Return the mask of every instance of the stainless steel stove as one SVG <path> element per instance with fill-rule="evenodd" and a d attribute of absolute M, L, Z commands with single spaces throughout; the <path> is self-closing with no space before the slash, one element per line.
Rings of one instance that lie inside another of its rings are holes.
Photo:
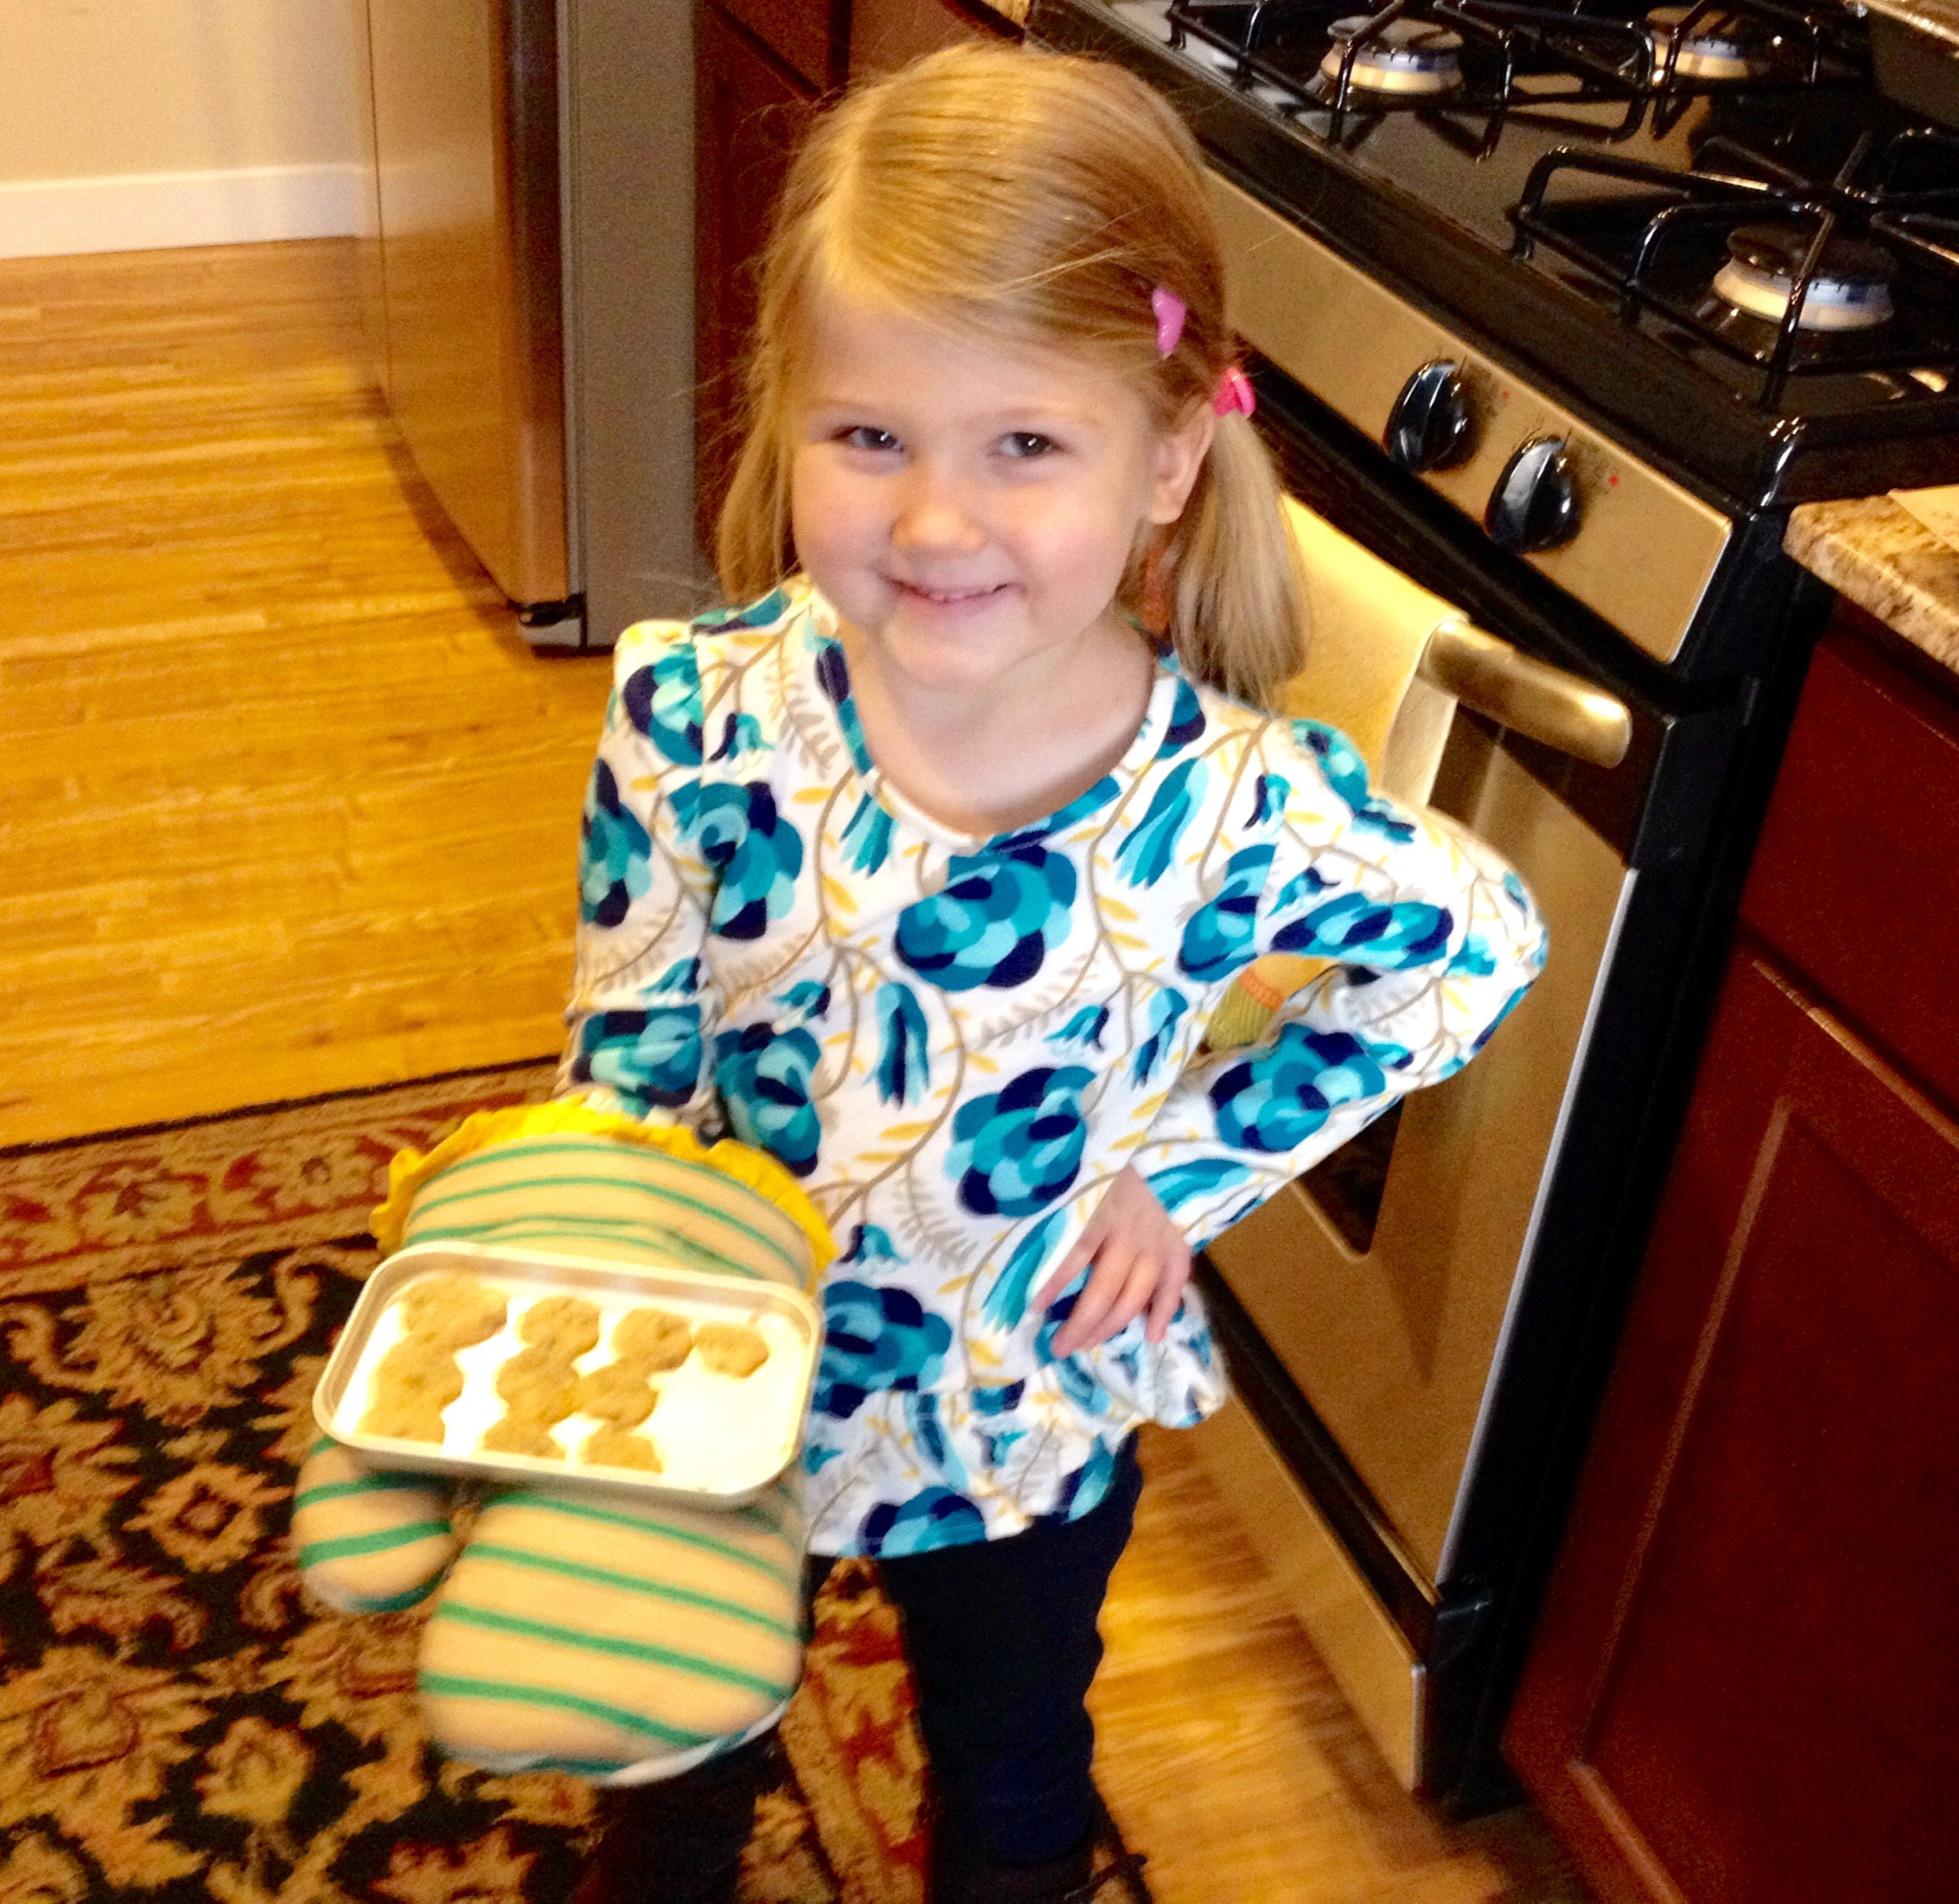
<path fill-rule="evenodd" d="M 1496 1741 L 1677 1121 L 1713 971 L 1827 593 L 1780 553 L 1792 503 L 1959 479 L 1959 138 L 1877 96 L 1853 9 L 1759 0 L 1669 8 L 1400 0 L 1363 17 L 1345 0 L 1035 0 L 1033 39 L 1122 61 L 1173 99 L 1200 137 L 1235 267 L 1263 426 L 1297 493 L 1517 650 L 1625 706 L 1632 744 L 1615 764 L 1561 753 L 1497 694 L 1464 700 L 1434 796 L 1506 851 L 1546 904 L 1553 945 L 1547 976 L 1478 1066 L 1378 1125 L 1213 1247 L 1208 1281 L 1243 1408 L 1218 1444 L 1259 1539 L 1359 1712 L 1410 1784 L 1463 1810 L 1506 1794 Z"/>

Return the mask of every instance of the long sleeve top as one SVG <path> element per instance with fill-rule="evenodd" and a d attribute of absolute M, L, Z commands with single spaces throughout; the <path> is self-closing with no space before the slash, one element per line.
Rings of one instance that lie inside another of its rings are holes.
<path fill-rule="evenodd" d="M 948 832 L 881 779 L 862 741 L 833 609 L 801 578 L 754 606 L 684 624 L 644 623 L 625 634 L 584 819 L 579 954 L 563 1089 L 647 1118 L 674 1118 L 768 1149 L 800 1179 L 842 1246 L 819 1289 L 828 1330 L 804 1455 L 815 1552 L 901 1554 L 1019 1532 L 1035 1516 L 1085 1514 L 1104 1494 L 1122 1439 L 1144 1420 L 1191 1425 L 1221 1405 L 1226 1385 L 1198 1295 L 1189 1291 L 1163 1342 L 1147 1343 L 1140 1317 L 1102 1345 L 1058 1358 L 1052 1344 L 1074 1292 L 1041 1315 L 1029 1300 L 1120 1171 L 1132 1165 L 1199 1247 L 1411 1091 L 1465 1065 L 1540 969 L 1546 935 L 1521 882 L 1488 849 L 1443 819 L 1373 797 L 1356 753 L 1334 730 L 1256 712 L 1159 665 L 1142 724 L 1117 766 L 1047 819 L 981 840 Z M 1202 1031 L 1236 972 L 1275 949 L 1328 962 L 1254 1048 L 1209 1053 Z"/>

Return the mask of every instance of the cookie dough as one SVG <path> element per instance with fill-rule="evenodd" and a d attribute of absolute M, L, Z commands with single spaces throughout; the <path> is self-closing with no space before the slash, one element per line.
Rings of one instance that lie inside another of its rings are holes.
<path fill-rule="evenodd" d="M 545 1424 L 535 1419 L 512 1413 L 501 1417 L 485 1430 L 479 1445 L 483 1451 L 523 1455 L 546 1459 L 565 1460 L 565 1451 Z"/>
<path fill-rule="evenodd" d="M 457 1348 L 468 1347 L 489 1339 L 504 1326 L 508 1306 L 508 1296 L 468 1276 L 456 1273 L 440 1273 L 413 1282 L 399 1300 L 404 1326 L 408 1336 Z"/>
<path fill-rule="evenodd" d="M 746 1325 L 723 1323 L 704 1323 L 695 1331 L 695 1341 L 702 1365 L 714 1373 L 741 1378 L 751 1376 L 768 1359 L 769 1351 L 761 1335 Z"/>
<path fill-rule="evenodd" d="M 587 1464 L 657 1473 L 662 1471 L 657 1450 L 648 1438 L 617 1426 L 608 1426 L 595 1430 L 581 1446 L 580 1460 Z"/>
<path fill-rule="evenodd" d="M 594 1304 L 574 1296 L 559 1295 L 541 1298 L 526 1307 L 518 1324 L 518 1334 L 524 1343 L 551 1350 L 565 1361 L 572 1361 L 596 1346 L 601 1331 L 601 1313 Z"/>
<path fill-rule="evenodd" d="M 508 1405 L 511 1415 L 545 1423 L 555 1422 L 573 1412 L 580 1379 L 568 1359 L 548 1348 L 533 1346 L 518 1352 L 501 1364 L 495 1378 L 496 1393 Z"/>
<path fill-rule="evenodd" d="M 613 1328 L 612 1350 L 620 1362 L 635 1363 L 648 1375 L 677 1368 L 684 1362 L 692 1346 L 693 1331 L 685 1318 L 656 1307 L 633 1310 Z"/>
<path fill-rule="evenodd" d="M 578 1377 L 575 1412 L 628 1428 L 645 1420 L 654 1408 L 657 1397 L 636 1365 L 615 1362 Z"/>

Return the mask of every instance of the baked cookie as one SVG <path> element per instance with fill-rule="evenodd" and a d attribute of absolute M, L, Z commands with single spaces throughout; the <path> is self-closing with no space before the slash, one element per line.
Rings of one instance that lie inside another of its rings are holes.
<path fill-rule="evenodd" d="M 483 1451 L 532 1456 L 537 1458 L 564 1460 L 565 1451 L 545 1424 L 533 1418 L 513 1413 L 501 1417 L 485 1430 L 479 1445 Z"/>
<path fill-rule="evenodd" d="M 630 1428 L 645 1420 L 655 1407 L 656 1395 L 636 1365 L 625 1362 L 612 1362 L 578 1377 L 575 1411 L 623 1428 Z"/>
<path fill-rule="evenodd" d="M 545 1296 L 529 1304 L 518 1323 L 518 1334 L 523 1342 L 551 1350 L 570 1362 L 596 1346 L 601 1331 L 601 1313 L 595 1305 L 571 1295 Z"/>
<path fill-rule="evenodd" d="M 358 1424 L 360 1431 L 384 1437 L 440 1445 L 446 1437 L 441 1405 L 430 1404 L 416 1405 L 391 1401 L 375 1401 Z"/>
<path fill-rule="evenodd" d="M 465 1384 L 451 1348 L 409 1336 L 398 1341 L 384 1354 L 374 1372 L 370 1399 L 375 1406 L 444 1407 L 462 1394 Z"/>
<path fill-rule="evenodd" d="M 679 1367 L 685 1360 L 692 1346 L 693 1330 L 684 1317 L 657 1308 L 634 1309 L 622 1318 L 612 1331 L 612 1349 L 618 1361 L 637 1364 L 647 1375 Z"/>
<path fill-rule="evenodd" d="M 590 1465 L 625 1469 L 656 1473 L 662 1472 L 662 1465 L 651 1440 L 618 1426 L 607 1426 L 596 1430 L 585 1441 L 580 1450 L 580 1461 Z"/>
<path fill-rule="evenodd" d="M 413 1282 L 398 1302 L 408 1336 L 458 1348 L 476 1345 L 490 1339 L 504 1326 L 508 1306 L 508 1296 L 460 1273 L 441 1273 Z"/>
<path fill-rule="evenodd" d="M 495 1379 L 496 1393 L 507 1404 L 511 1414 L 545 1423 L 555 1422 L 573 1412 L 580 1379 L 570 1362 L 551 1349 L 534 1346 L 521 1350 L 499 1365 Z"/>
<path fill-rule="evenodd" d="M 695 1341 L 702 1365 L 714 1373 L 741 1378 L 747 1378 L 767 1361 L 769 1353 L 767 1343 L 758 1332 L 745 1325 L 725 1323 L 704 1323 L 695 1331 Z"/>

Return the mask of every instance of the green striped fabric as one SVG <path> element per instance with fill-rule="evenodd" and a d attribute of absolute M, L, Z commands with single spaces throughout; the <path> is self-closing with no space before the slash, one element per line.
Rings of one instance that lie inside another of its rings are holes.
<path fill-rule="evenodd" d="M 295 1498 L 292 1537 L 302 1582 L 317 1597 L 342 1612 L 395 1611 L 425 1599 L 459 1547 L 449 1519 L 450 1493 L 439 1481 L 372 1469 L 352 1451 L 328 1439 L 320 1440 L 302 1464 Z"/>

